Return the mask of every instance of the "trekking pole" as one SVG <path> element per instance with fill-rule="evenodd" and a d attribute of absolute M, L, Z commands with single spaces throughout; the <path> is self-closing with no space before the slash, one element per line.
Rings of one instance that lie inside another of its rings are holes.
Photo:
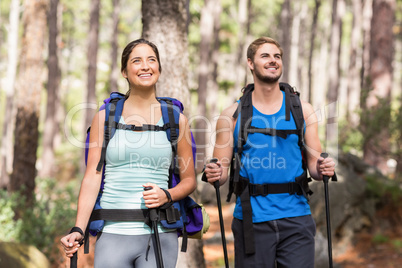
<path fill-rule="evenodd" d="M 76 251 L 70 259 L 70 268 L 77 268 L 77 253 Z"/>
<path fill-rule="evenodd" d="M 220 195 L 220 191 L 219 187 L 220 187 L 219 181 L 215 181 L 214 184 L 213 184 L 216 191 L 216 195 L 218 208 L 220 225 L 221 235 L 222 243 L 224 254 L 225 267 L 228 268 L 229 268 L 228 256 L 227 251 L 226 240 L 225 235 L 224 224 L 223 220 L 222 207 Z M 210 163 L 217 163 L 218 159 L 214 158 L 213 157 L 210 161 Z M 208 182 L 206 176 L 203 176 L 202 179 L 203 181 Z"/>
<path fill-rule="evenodd" d="M 151 209 L 149 209 L 149 215 L 151 222 L 151 232 L 153 232 L 154 236 L 154 242 L 155 240 L 154 246 L 154 250 L 157 266 L 159 268 L 164 268 L 163 263 L 162 253 L 160 243 L 158 229 L 158 215 L 156 207 Z M 153 188 L 149 186 L 150 187 L 144 187 L 144 191 L 150 190 Z"/>
<path fill-rule="evenodd" d="M 333 267 L 332 254 L 332 248 L 331 233 L 330 214 L 329 197 L 328 184 L 329 180 L 329 176 L 327 176 L 323 175 L 324 190 L 325 196 L 326 215 L 327 229 L 328 250 L 329 263 L 329 267 L 331 268 Z M 320 157 L 321 155 L 324 159 L 328 157 L 328 153 L 321 153 Z M 337 181 L 335 173 L 332 179 L 332 181 Z"/>

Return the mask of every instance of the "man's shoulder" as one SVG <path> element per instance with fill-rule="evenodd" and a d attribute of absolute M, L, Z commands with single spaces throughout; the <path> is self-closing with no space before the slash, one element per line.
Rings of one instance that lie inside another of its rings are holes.
<path fill-rule="evenodd" d="M 234 114 L 238 107 L 238 103 L 236 101 L 235 103 L 231 105 L 222 111 L 221 116 L 229 117 L 233 117 Z"/>

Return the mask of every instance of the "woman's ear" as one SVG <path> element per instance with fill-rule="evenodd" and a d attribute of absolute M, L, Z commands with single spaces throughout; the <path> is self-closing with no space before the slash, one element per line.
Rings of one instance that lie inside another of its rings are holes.
<path fill-rule="evenodd" d="M 121 73 L 123 77 L 127 79 L 127 75 L 125 70 L 124 69 Z"/>

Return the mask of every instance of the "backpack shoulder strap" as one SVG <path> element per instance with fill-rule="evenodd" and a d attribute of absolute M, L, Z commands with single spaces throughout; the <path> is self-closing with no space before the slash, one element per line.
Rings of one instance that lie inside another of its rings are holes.
<path fill-rule="evenodd" d="M 116 129 L 116 126 L 120 120 L 125 100 L 124 95 L 120 94 L 112 93 L 110 102 L 105 104 L 105 111 L 104 134 L 104 138 L 102 147 L 101 156 L 96 169 L 99 173 L 100 172 L 105 161 L 106 155 L 106 150 L 109 142 L 115 133 Z"/>
<path fill-rule="evenodd" d="M 158 98 L 158 100 L 161 104 L 162 117 L 164 122 L 165 126 L 167 126 L 166 131 L 167 137 L 171 144 L 173 155 L 171 164 L 169 170 L 169 188 L 173 187 L 179 183 L 179 181 L 175 181 L 178 177 L 173 176 L 173 174 L 179 174 L 179 170 L 177 158 L 177 146 L 179 134 L 179 122 L 180 114 L 182 110 L 182 106 L 180 107 L 173 101 L 177 100 L 170 98 Z M 177 102 L 181 104 L 178 100 Z"/>
<path fill-rule="evenodd" d="M 162 117 L 165 125 L 166 124 L 168 126 L 166 131 L 169 140 L 172 144 L 176 144 L 177 146 L 177 142 L 179 135 L 179 121 L 181 110 L 181 108 L 174 104 L 174 99 L 170 98 L 158 98 L 158 100 L 161 104 Z"/>
<path fill-rule="evenodd" d="M 239 104 L 233 116 L 236 119 L 240 115 L 239 122 L 238 120 L 239 128 L 237 144 L 237 151 L 233 152 L 233 156 L 231 162 L 231 167 L 229 185 L 229 191 L 227 197 L 227 201 L 229 202 L 234 191 L 234 185 L 238 182 L 240 177 L 241 157 L 243 150 L 243 146 L 246 144 L 248 132 L 244 130 L 250 128 L 253 114 L 253 110 L 251 94 L 254 88 L 253 83 L 247 86 L 243 96 L 240 99 Z"/>
<path fill-rule="evenodd" d="M 304 124 L 304 119 L 301 102 L 299 92 L 295 91 L 293 87 L 286 83 L 280 83 L 280 87 L 285 93 L 286 99 L 286 110 L 287 108 L 286 115 L 287 121 L 288 117 L 289 109 L 292 113 L 293 117 L 294 118 L 297 130 L 302 131 L 301 133 L 303 132 Z M 290 121 L 290 117 L 289 115 L 289 119 Z"/>

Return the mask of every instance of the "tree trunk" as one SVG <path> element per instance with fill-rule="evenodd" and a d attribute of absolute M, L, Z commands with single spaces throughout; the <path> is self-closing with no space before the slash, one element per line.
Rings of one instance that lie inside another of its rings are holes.
<path fill-rule="evenodd" d="M 237 52 L 236 71 L 235 92 L 239 93 L 240 89 L 245 86 L 247 72 L 246 57 L 246 53 L 247 45 L 245 44 L 247 35 L 248 8 L 248 0 L 238 0 L 238 22 L 239 26 L 238 35 L 238 48 Z"/>
<path fill-rule="evenodd" d="M 214 24 L 213 15 L 213 9 L 214 1 L 210 0 L 204 0 L 204 6 L 201 11 L 200 32 L 201 30 L 200 55 L 200 60 L 198 68 L 198 111 L 195 130 L 195 139 L 197 146 L 197 158 L 196 167 L 197 173 L 202 171 L 206 159 L 206 147 L 208 146 L 207 139 L 207 134 L 212 134 L 208 130 L 210 127 L 207 115 L 207 92 L 210 79 L 211 69 L 211 50 L 213 34 L 213 22 Z"/>
<path fill-rule="evenodd" d="M 10 7 L 8 39 L 7 48 L 8 58 L 7 75 L 5 88 L 6 96 L 4 118 L 1 143 L 0 156 L 0 189 L 6 189 L 10 180 L 9 176 L 12 172 L 13 152 L 13 134 L 15 119 L 14 94 L 15 80 L 17 68 L 18 31 L 20 11 L 19 4 L 20 6 L 20 0 L 12 0 Z"/>
<path fill-rule="evenodd" d="M 53 176 L 55 172 L 54 161 L 54 139 L 58 131 L 57 108 L 59 104 L 58 93 L 61 75 L 61 72 L 59 67 L 58 50 L 58 14 L 58 10 L 59 0 L 50 0 L 50 9 L 48 13 L 49 40 L 48 47 L 48 53 L 49 55 L 47 63 L 48 69 L 47 100 L 46 118 L 45 118 L 43 138 L 43 145 L 42 166 L 39 172 L 39 176 L 44 177 L 49 177 Z"/>
<path fill-rule="evenodd" d="M 351 36 L 350 47 L 350 60 L 348 74 L 347 104 L 347 110 L 346 117 L 347 121 L 351 123 L 351 127 L 357 126 L 358 122 L 358 117 L 357 110 L 359 107 L 360 85 L 359 72 L 359 63 L 358 58 L 360 55 L 359 45 L 361 41 L 362 23 L 362 14 L 361 16 L 362 7 L 361 0 L 353 0 L 353 19 Z"/>
<path fill-rule="evenodd" d="M 35 166 L 37 157 L 36 153 L 38 145 L 38 121 L 39 117 L 43 70 L 44 61 L 42 52 L 44 48 L 45 40 L 47 1 L 43 0 L 26 0 L 24 4 L 24 9 L 23 20 L 24 28 L 20 58 L 21 64 L 19 68 L 19 76 L 17 86 L 17 97 L 16 102 L 17 114 L 16 119 L 14 155 L 13 171 L 10 183 L 10 192 L 17 192 L 21 190 L 21 195 L 26 198 L 27 207 L 32 206 L 35 183 L 36 170 Z"/>
<path fill-rule="evenodd" d="M 310 47 L 309 51 L 308 68 L 308 102 L 312 105 L 314 100 L 313 95 L 313 82 L 312 69 L 313 57 L 315 45 L 315 37 L 317 33 L 317 24 L 319 11 L 321 4 L 321 0 L 315 0 L 315 5 L 312 24 L 311 26 Z"/>
<path fill-rule="evenodd" d="M 365 108 L 364 113 L 366 117 L 365 124 L 368 131 L 364 131 L 366 135 L 363 149 L 364 153 L 364 159 L 367 163 L 377 166 L 385 175 L 387 172 L 387 161 L 390 151 L 389 137 L 390 137 L 389 129 L 390 117 L 390 101 L 392 81 L 393 69 L 394 43 L 393 28 L 395 20 L 395 8 L 396 4 L 395 0 L 373 0 L 373 13 L 371 25 L 370 62 L 370 69 L 369 69 L 371 84 L 370 88 L 365 88 L 366 93 Z M 373 125 L 375 123 L 375 130 Z"/>
<path fill-rule="evenodd" d="M 283 67 L 283 72 L 281 80 L 289 83 L 289 76 L 291 56 L 291 34 L 290 32 L 292 28 L 292 17 L 291 4 L 290 0 L 284 0 L 281 11 L 280 15 L 281 31 L 281 46 L 283 50 L 284 56 L 282 60 L 284 68 Z"/>
<path fill-rule="evenodd" d="M 370 63 L 370 41 L 371 23 L 372 15 L 373 9 L 372 11 L 373 0 L 364 0 L 363 15 L 363 22 L 362 27 L 363 27 L 362 58 L 362 64 L 360 80 L 361 80 L 361 89 L 369 88 L 368 82 Z M 361 91 L 360 102 L 360 108 L 364 108 L 365 104 L 362 100 L 364 91 Z"/>
<path fill-rule="evenodd" d="M 337 126 L 336 122 L 338 115 L 338 95 L 340 82 L 340 57 L 341 47 L 342 25 L 342 9 L 344 4 L 344 0 L 333 0 L 332 18 L 332 22 L 330 42 L 330 49 L 328 75 L 328 84 L 327 99 L 328 113 L 327 117 L 326 134 L 327 149 L 331 153 L 335 153 L 337 150 Z"/>
<path fill-rule="evenodd" d="M 209 117 L 212 123 L 213 133 L 214 133 L 216 125 L 216 120 L 213 118 L 218 115 L 217 108 L 217 101 L 216 101 L 219 97 L 218 72 L 219 54 L 219 50 L 221 42 L 220 41 L 219 34 L 221 26 L 220 21 L 220 16 L 222 9 L 220 0 L 216 0 L 212 2 L 214 2 L 213 13 L 214 26 L 213 33 L 213 44 L 211 60 L 213 65 L 212 70 L 211 85 L 208 90 L 208 97 L 207 97 L 210 108 L 211 106 L 211 111 Z M 211 149 L 213 144 L 210 141 Z M 207 154 L 212 156 L 212 152 Z"/>
<path fill-rule="evenodd" d="M 284 67 L 287 71 L 287 80 L 284 82 L 287 82 L 294 86 L 299 85 L 302 89 L 302 82 L 298 75 L 299 73 L 299 51 L 303 49 L 304 43 L 302 42 L 303 36 L 299 33 L 302 32 L 303 22 L 305 17 L 307 13 L 307 6 L 298 1 L 294 3 L 294 12 L 290 12 L 295 14 L 291 19 L 291 26 L 290 54 L 284 54 L 284 58 L 290 58 L 288 65 L 284 65 Z"/>
<path fill-rule="evenodd" d="M 118 27 L 119 23 L 120 5 L 120 0 L 112 0 L 112 5 L 113 11 L 112 18 L 113 24 L 112 28 L 113 28 L 111 40 L 111 61 L 110 82 L 110 87 L 109 92 L 113 92 L 118 91 L 118 80 L 120 73 L 119 69 L 117 68 L 118 50 L 118 34 L 119 32 Z"/>
<path fill-rule="evenodd" d="M 97 69 L 97 64 L 99 32 L 100 1 L 101 0 L 91 0 L 90 11 L 89 31 L 88 38 L 88 46 L 87 57 L 88 61 L 87 80 L 87 92 L 86 101 L 87 105 L 96 104 L 96 91 Z M 94 115 L 95 114 L 95 110 L 87 108 L 86 110 L 85 129 L 90 126 Z"/>
<path fill-rule="evenodd" d="M 190 96 L 188 88 L 188 77 L 187 72 L 189 64 L 188 50 L 187 49 L 188 45 L 186 29 L 186 19 L 187 15 L 186 10 L 186 0 L 174 0 L 170 1 L 154 0 L 142 0 L 142 12 L 143 32 L 142 36 L 146 39 L 156 44 L 160 53 L 162 68 L 162 72 L 157 85 L 157 96 L 167 96 L 177 98 L 182 101 L 188 112 L 190 109 Z M 203 241 L 191 239 L 190 238 L 187 253 L 183 254 L 179 252 L 177 267 L 205 267 L 203 252 Z"/>
<path fill-rule="evenodd" d="M 189 66 L 188 45 L 186 29 L 187 16 L 186 7 L 186 0 L 174 0 L 170 1 L 158 0 L 142 0 L 142 13 L 143 31 L 142 36 L 146 39 L 156 44 L 160 54 L 162 68 L 162 72 L 157 85 L 157 96 L 167 96 L 179 99 L 183 104 L 185 108 L 184 112 L 188 116 L 190 109 L 190 96 L 188 86 L 188 70 Z"/>
<path fill-rule="evenodd" d="M 247 73 L 248 69 L 247 64 L 247 58 L 246 53 L 249 39 L 248 35 L 250 19 L 250 10 L 251 6 L 249 0 L 238 0 L 237 17 L 238 28 L 237 37 L 237 50 L 233 53 L 235 53 L 234 65 L 235 77 L 234 86 L 229 93 L 228 101 L 227 105 L 232 105 L 234 101 L 236 101 L 241 93 L 241 89 L 246 85 L 247 81 Z"/>

